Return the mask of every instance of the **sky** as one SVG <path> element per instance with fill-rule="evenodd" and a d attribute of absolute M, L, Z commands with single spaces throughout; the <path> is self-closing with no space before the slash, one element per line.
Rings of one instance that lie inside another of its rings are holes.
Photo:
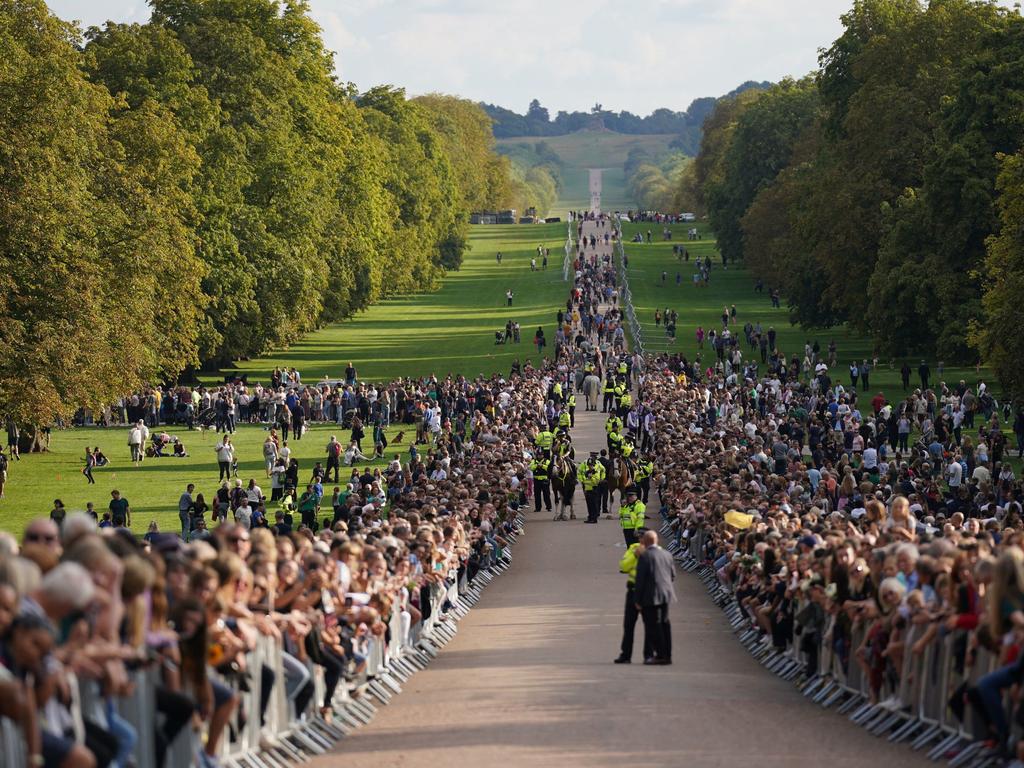
<path fill-rule="evenodd" d="M 554 115 L 558 110 L 589 110 L 596 102 L 613 111 L 626 110 L 643 116 L 660 107 L 683 111 L 695 97 L 723 95 L 746 80 L 778 80 L 788 75 L 798 78 L 815 68 L 819 49 L 828 46 L 841 32 L 840 18 L 853 0 L 514 0 L 309 0 L 312 14 L 322 28 L 327 47 L 335 52 L 338 78 L 353 82 L 362 90 L 383 83 L 405 87 L 410 96 L 437 91 L 497 104 L 524 114 L 531 99 L 536 98 Z M 64 19 L 76 19 L 86 26 L 112 21 L 147 21 L 150 11 L 143 0 L 48 0 L 51 10 Z"/>

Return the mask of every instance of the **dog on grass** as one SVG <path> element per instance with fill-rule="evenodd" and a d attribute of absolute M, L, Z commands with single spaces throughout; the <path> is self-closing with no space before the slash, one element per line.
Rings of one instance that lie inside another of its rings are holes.
<path fill-rule="evenodd" d="M 394 445 L 398 445 L 402 443 L 404 439 L 405 432 L 400 430 L 390 444 Z"/>

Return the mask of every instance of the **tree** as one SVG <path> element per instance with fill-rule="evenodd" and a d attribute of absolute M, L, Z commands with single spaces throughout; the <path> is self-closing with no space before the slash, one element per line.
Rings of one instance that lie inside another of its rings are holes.
<path fill-rule="evenodd" d="M 1024 153 L 1018 152 L 1010 156 L 1000 155 L 1000 171 L 998 179 L 1000 232 L 988 238 L 985 262 L 986 275 L 982 304 L 984 312 L 983 319 L 974 321 L 971 326 L 971 343 L 981 354 L 986 364 L 993 368 L 1007 393 L 1019 407 L 1024 401 L 1024 367 L 1020 366 L 1024 355 L 1024 335 L 1020 331 L 1020 309 L 1024 300 Z"/>
<path fill-rule="evenodd" d="M 719 247 L 724 261 L 735 261 L 743 257 L 743 236 L 741 220 L 758 192 L 773 180 L 788 164 L 794 145 L 808 128 L 818 119 L 818 98 L 815 83 L 810 77 L 800 81 L 785 80 L 765 91 L 746 91 L 749 95 L 729 127 L 722 126 L 723 137 L 722 156 L 717 160 L 713 177 L 706 183 L 705 200 L 712 225 L 715 230 Z"/>
<path fill-rule="evenodd" d="M 40 0 L 6 0 L 0 4 L 0 196 L 0 250 L 5 256 L 0 322 L 0 411 L 25 424 L 45 424 L 57 417 L 68 418 L 78 407 L 98 407 L 162 375 L 172 376 L 196 357 L 196 314 L 203 306 L 198 288 L 203 269 L 195 257 L 189 227 L 193 213 L 187 192 L 199 160 L 166 112 L 150 101 L 133 110 L 87 79 L 80 68 L 78 30 L 52 16 Z"/>

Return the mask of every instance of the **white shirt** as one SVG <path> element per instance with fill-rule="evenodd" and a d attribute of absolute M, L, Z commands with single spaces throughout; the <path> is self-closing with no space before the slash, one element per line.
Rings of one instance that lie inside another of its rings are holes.
<path fill-rule="evenodd" d="M 867 469 L 877 468 L 878 460 L 877 450 L 873 447 L 864 448 L 863 457 L 863 466 Z"/>
<path fill-rule="evenodd" d="M 234 447 L 230 444 L 219 443 L 215 448 L 219 462 L 229 462 L 232 460 L 234 453 Z"/>
<path fill-rule="evenodd" d="M 252 511 L 247 502 L 235 510 L 234 516 L 237 523 L 247 530 L 251 528 L 251 523 Z"/>

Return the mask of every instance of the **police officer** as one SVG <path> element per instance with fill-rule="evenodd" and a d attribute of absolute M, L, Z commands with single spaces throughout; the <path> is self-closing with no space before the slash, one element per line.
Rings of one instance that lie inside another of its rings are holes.
<path fill-rule="evenodd" d="M 653 463 L 646 455 L 640 455 L 638 458 L 636 471 L 634 476 L 641 493 L 641 499 L 646 504 L 649 498 L 650 484 L 654 469 Z"/>
<path fill-rule="evenodd" d="M 620 382 L 621 383 L 616 383 L 613 389 L 613 399 L 616 412 L 619 412 L 621 407 L 621 399 L 627 391 L 625 384 Z"/>
<path fill-rule="evenodd" d="M 642 543 L 636 542 L 628 546 L 620 561 L 620 572 L 627 575 L 626 598 L 624 610 L 623 634 L 619 656 L 613 661 L 617 664 L 630 664 L 636 623 L 640 614 L 634 592 L 638 560 L 644 549 Z M 652 655 L 644 632 L 644 640 L 643 659 L 649 659 Z"/>
<path fill-rule="evenodd" d="M 598 452 L 591 452 L 587 461 L 579 465 L 577 472 L 577 479 L 583 487 L 587 509 L 587 518 L 584 522 L 590 524 L 597 524 L 600 512 L 601 500 L 599 495 L 601 486 L 604 482 L 606 475 L 604 467 L 598 460 Z"/>
<path fill-rule="evenodd" d="M 531 461 L 530 466 L 533 476 L 535 512 L 540 512 L 542 495 L 547 513 L 552 511 L 552 507 L 549 482 L 551 462 L 547 455 L 541 454 Z"/>
<path fill-rule="evenodd" d="M 639 539 L 639 529 L 643 527 L 644 520 L 645 506 L 638 498 L 638 492 L 634 485 L 626 490 L 626 502 L 620 506 L 619 515 L 620 524 L 622 528 L 625 542 L 627 546 L 636 543 Z"/>
<path fill-rule="evenodd" d="M 557 421 L 558 430 L 559 432 L 566 431 L 570 428 L 572 420 L 570 413 L 567 409 L 563 409 L 559 414 Z"/>
<path fill-rule="evenodd" d="M 554 440 L 554 435 L 545 427 L 544 431 L 539 431 L 534 440 L 535 445 L 544 455 L 550 455 L 550 451 Z"/>
<path fill-rule="evenodd" d="M 606 419 L 605 427 L 609 450 L 611 450 L 612 441 L 611 440 L 611 435 L 620 431 L 622 427 L 622 420 L 613 413 Z"/>
<path fill-rule="evenodd" d="M 568 396 L 567 403 L 567 407 L 569 415 L 570 427 L 575 427 L 576 393 L 572 393 Z"/>
<path fill-rule="evenodd" d="M 615 383 L 613 376 L 609 372 L 609 374 L 603 385 L 603 392 L 602 413 L 612 411 L 614 403 Z"/>
<path fill-rule="evenodd" d="M 621 359 L 618 364 L 617 369 L 617 374 L 620 381 L 624 383 L 626 382 L 628 375 L 628 367 L 627 363 L 625 359 Z"/>
<path fill-rule="evenodd" d="M 628 390 L 624 390 L 619 398 L 619 408 L 618 410 L 620 417 L 625 417 L 632 407 L 632 396 Z"/>
<path fill-rule="evenodd" d="M 654 472 L 654 463 L 647 457 L 642 455 L 637 458 L 637 469 L 633 476 L 640 490 L 640 498 L 645 505 L 650 495 L 650 479 Z"/>
<path fill-rule="evenodd" d="M 602 514 L 609 514 L 609 508 L 610 492 L 607 478 L 612 472 L 613 466 L 612 461 L 608 455 L 606 450 L 602 449 L 600 452 L 598 461 L 602 466 L 603 470 L 603 478 L 598 487 L 598 496 Z"/>
<path fill-rule="evenodd" d="M 617 430 L 608 434 L 608 442 L 609 454 L 613 457 L 622 455 L 624 440 L 623 436 Z"/>

